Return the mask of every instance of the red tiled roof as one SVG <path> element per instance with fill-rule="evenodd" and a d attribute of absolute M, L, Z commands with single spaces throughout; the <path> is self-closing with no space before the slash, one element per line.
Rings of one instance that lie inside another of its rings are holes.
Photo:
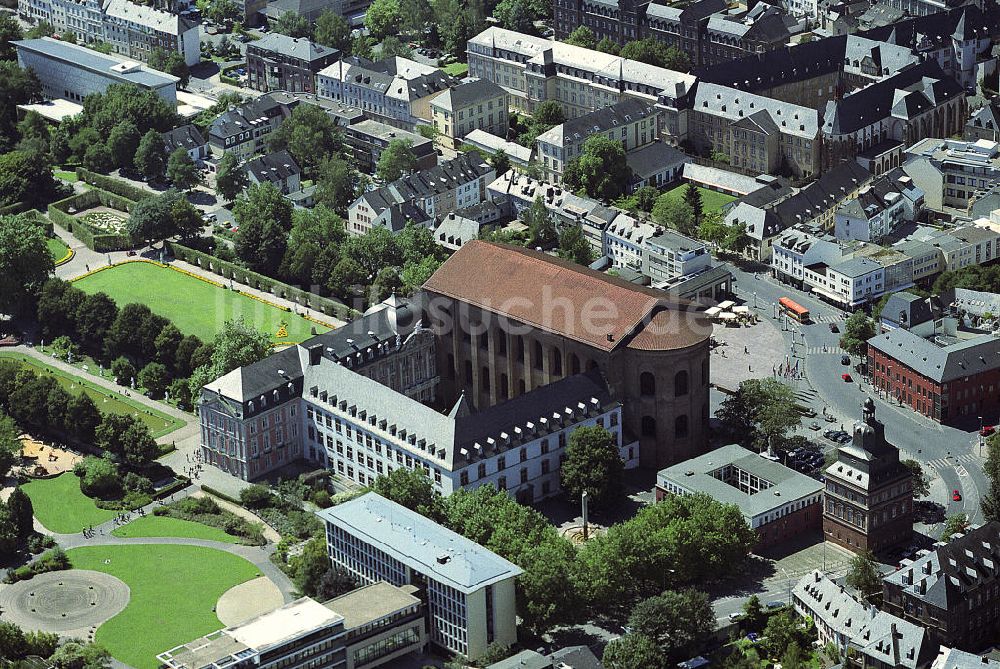
<path fill-rule="evenodd" d="M 609 351 L 638 331 L 630 347 L 651 350 L 684 348 L 705 340 L 711 332 L 700 319 L 688 321 L 677 307 L 654 311 L 654 307 L 666 305 L 665 293 L 637 286 L 549 255 L 516 247 L 474 240 L 464 245 L 436 271 L 423 287 L 427 291 L 465 302 L 496 314 Z"/>

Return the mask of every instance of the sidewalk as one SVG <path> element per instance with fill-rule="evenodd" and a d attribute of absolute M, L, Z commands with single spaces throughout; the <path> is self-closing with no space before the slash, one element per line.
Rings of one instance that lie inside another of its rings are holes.
<path fill-rule="evenodd" d="M 191 497 L 210 497 L 223 509 L 252 522 L 257 522 L 262 524 L 264 528 L 263 535 L 271 543 L 278 543 L 281 539 L 280 534 L 272 528 L 258 516 L 247 509 L 199 489 L 190 494 Z"/>

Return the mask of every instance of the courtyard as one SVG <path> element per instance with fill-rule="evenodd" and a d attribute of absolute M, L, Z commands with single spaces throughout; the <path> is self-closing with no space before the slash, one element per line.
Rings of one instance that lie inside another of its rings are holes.
<path fill-rule="evenodd" d="M 105 292 L 121 307 L 130 303 L 146 304 L 153 312 L 171 320 L 184 334 L 196 335 L 206 342 L 212 341 L 226 321 L 242 317 L 256 328 L 271 335 L 274 344 L 283 345 L 301 342 L 311 337 L 313 332 L 321 333 L 330 329 L 279 307 L 191 275 L 179 270 L 150 262 L 131 262 L 105 268 L 75 280 L 73 285 L 88 293 Z"/>
<path fill-rule="evenodd" d="M 701 194 L 703 208 L 704 212 L 714 212 L 719 211 L 727 204 L 737 199 L 730 195 L 711 190 L 701 187 L 696 187 Z M 666 196 L 670 199 L 682 199 L 688 186 L 687 184 L 683 184 L 666 192 Z"/>

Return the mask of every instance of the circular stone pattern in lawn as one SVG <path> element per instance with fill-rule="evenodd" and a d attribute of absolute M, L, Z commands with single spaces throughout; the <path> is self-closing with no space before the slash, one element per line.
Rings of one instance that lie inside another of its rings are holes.
<path fill-rule="evenodd" d="M 29 580 L 10 585 L 0 591 L 0 607 L 4 612 L 5 618 L 25 629 L 57 632 L 98 626 L 121 612 L 129 602 L 130 589 L 123 581 L 111 575 L 89 570 L 69 570 L 41 574 Z"/>

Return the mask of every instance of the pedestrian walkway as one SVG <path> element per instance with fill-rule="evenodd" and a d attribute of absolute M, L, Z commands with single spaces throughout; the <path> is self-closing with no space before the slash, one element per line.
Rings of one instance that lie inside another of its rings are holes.
<path fill-rule="evenodd" d="M 263 535 L 269 542 L 276 543 L 281 540 L 280 534 L 271 527 L 260 517 L 243 507 L 232 503 L 218 497 L 210 494 L 200 488 L 189 495 L 192 497 L 207 497 L 212 499 L 223 509 L 252 522 L 257 522 L 262 524 L 264 528 Z"/>
<path fill-rule="evenodd" d="M 826 354 L 837 355 L 839 356 L 847 353 L 844 349 L 838 346 L 810 346 L 806 348 L 806 355 L 819 355 Z"/>
<path fill-rule="evenodd" d="M 971 453 L 964 454 L 929 460 L 927 465 L 937 470 L 955 468 L 962 465 L 971 465 L 979 463 L 979 458 L 975 455 Z"/>

